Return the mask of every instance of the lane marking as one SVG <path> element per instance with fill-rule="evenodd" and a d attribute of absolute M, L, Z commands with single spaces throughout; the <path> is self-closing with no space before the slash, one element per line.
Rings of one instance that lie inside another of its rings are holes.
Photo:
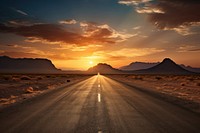
<path fill-rule="evenodd" d="M 98 93 L 98 102 L 101 102 L 101 95 L 102 94 Z"/>

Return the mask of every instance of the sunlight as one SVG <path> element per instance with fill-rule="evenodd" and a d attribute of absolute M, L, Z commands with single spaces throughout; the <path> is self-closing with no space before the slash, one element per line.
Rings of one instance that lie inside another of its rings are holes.
<path fill-rule="evenodd" d="M 92 65 L 95 63 L 93 61 L 89 61 L 89 64 Z"/>

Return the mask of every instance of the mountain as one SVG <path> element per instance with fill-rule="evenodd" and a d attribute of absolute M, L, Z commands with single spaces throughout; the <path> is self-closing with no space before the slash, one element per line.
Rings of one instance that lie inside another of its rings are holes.
<path fill-rule="evenodd" d="M 132 71 L 136 70 L 147 69 L 155 66 L 159 64 L 161 62 L 153 63 L 139 62 L 133 62 L 129 64 L 130 65 L 120 67 L 119 69 L 125 71 Z M 200 73 L 200 68 L 194 68 L 190 66 L 186 66 L 182 64 L 180 65 L 178 66 L 180 66 L 184 69 L 192 72 L 199 73 Z"/>
<path fill-rule="evenodd" d="M 171 74 L 178 75 L 191 74 L 195 74 L 191 72 L 187 70 L 186 70 L 180 66 L 175 63 L 175 62 L 168 58 L 165 58 L 162 62 L 155 66 L 147 69 L 135 71 L 138 73 L 147 74 Z"/>
<path fill-rule="evenodd" d="M 100 63 L 96 65 L 97 66 L 92 67 L 87 70 L 87 73 L 98 74 L 96 73 L 105 74 L 120 74 L 124 72 L 122 71 L 121 71 L 117 69 L 116 69 L 109 65 L 105 63 Z"/>
<path fill-rule="evenodd" d="M 182 64 L 180 66 L 185 69 L 192 72 L 200 73 L 200 68 L 195 68 L 190 66 L 186 66 Z"/>
<path fill-rule="evenodd" d="M 61 72 L 61 70 L 57 69 L 51 61 L 47 59 L 35 58 L 36 59 L 30 58 L 11 58 L 7 56 L 0 56 L 0 72 L 3 73 L 54 73 Z"/>
<path fill-rule="evenodd" d="M 120 70 L 129 71 L 138 70 L 142 69 L 146 69 L 150 68 L 159 64 L 159 62 L 155 63 L 151 63 L 139 62 L 132 62 L 132 63 L 126 66 L 123 66 L 119 68 Z"/>

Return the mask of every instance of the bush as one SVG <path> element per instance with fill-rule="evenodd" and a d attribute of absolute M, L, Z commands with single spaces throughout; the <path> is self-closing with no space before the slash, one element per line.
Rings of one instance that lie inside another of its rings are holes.
<path fill-rule="evenodd" d="M 198 86 L 200 86 L 200 83 L 195 84 Z"/>
<path fill-rule="evenodd" d="M 33 93 L 33 91 L 34 91 L 32 87 L 29 87 L 26 89 L 26 93 Z"/>
<path fill-rule="evenodd" d="M 161 77 L 155 77 L 155 79 L 160 80 L 163 78 Z"/>
<path fill-rule="evenodd" d="M 135 76 L 135 79 L 138 80 L 143 80 L 143 78 L 139 76 Z"/>
<path fill-rule="evenodd" d="M 28 76 L 23 76 L 19 79 L 24 80 L 30 80 L 32 79 Z"/>
<path fill-rule="evenodd" d="M 185 83 L 181 83 L 181 86 L 185 86 Z"/>
<path fill-rule="evenodd" d="M 44 78 L 40 77 L 37 77 L 37 80 L 42 80 Z"/>
<path fill-rule="evenodd" d="M 195 78 L 191 78 L 193 77 L 189 78 L 186 80 L 193 81 L 195 80 Z"/>
<path fill-rule="evenodd" d="M 3 76 L 3 79 L 7 81 L 11 79 L 11 77 L 9 76 Z"/>

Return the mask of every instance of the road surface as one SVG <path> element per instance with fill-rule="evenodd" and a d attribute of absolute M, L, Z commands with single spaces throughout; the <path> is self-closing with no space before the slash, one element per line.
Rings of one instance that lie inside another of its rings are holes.
<path fill-rule="evenodd" d="M 55 91 L 22 103 L 1 111 L 0 114 L 0 133 L 7 133 L 11 132 L 18 133 L 69 133 L 73 132 L 80 133 L 116 133 L 114 132 L 123 133 L 129 132 L 132 133 L 200 133 L 200 116 L 184 109 L 171 104 L 148 95 L 133 88 L 127 86 L 102 75 L 97 75 L 81 82 Z"/>

